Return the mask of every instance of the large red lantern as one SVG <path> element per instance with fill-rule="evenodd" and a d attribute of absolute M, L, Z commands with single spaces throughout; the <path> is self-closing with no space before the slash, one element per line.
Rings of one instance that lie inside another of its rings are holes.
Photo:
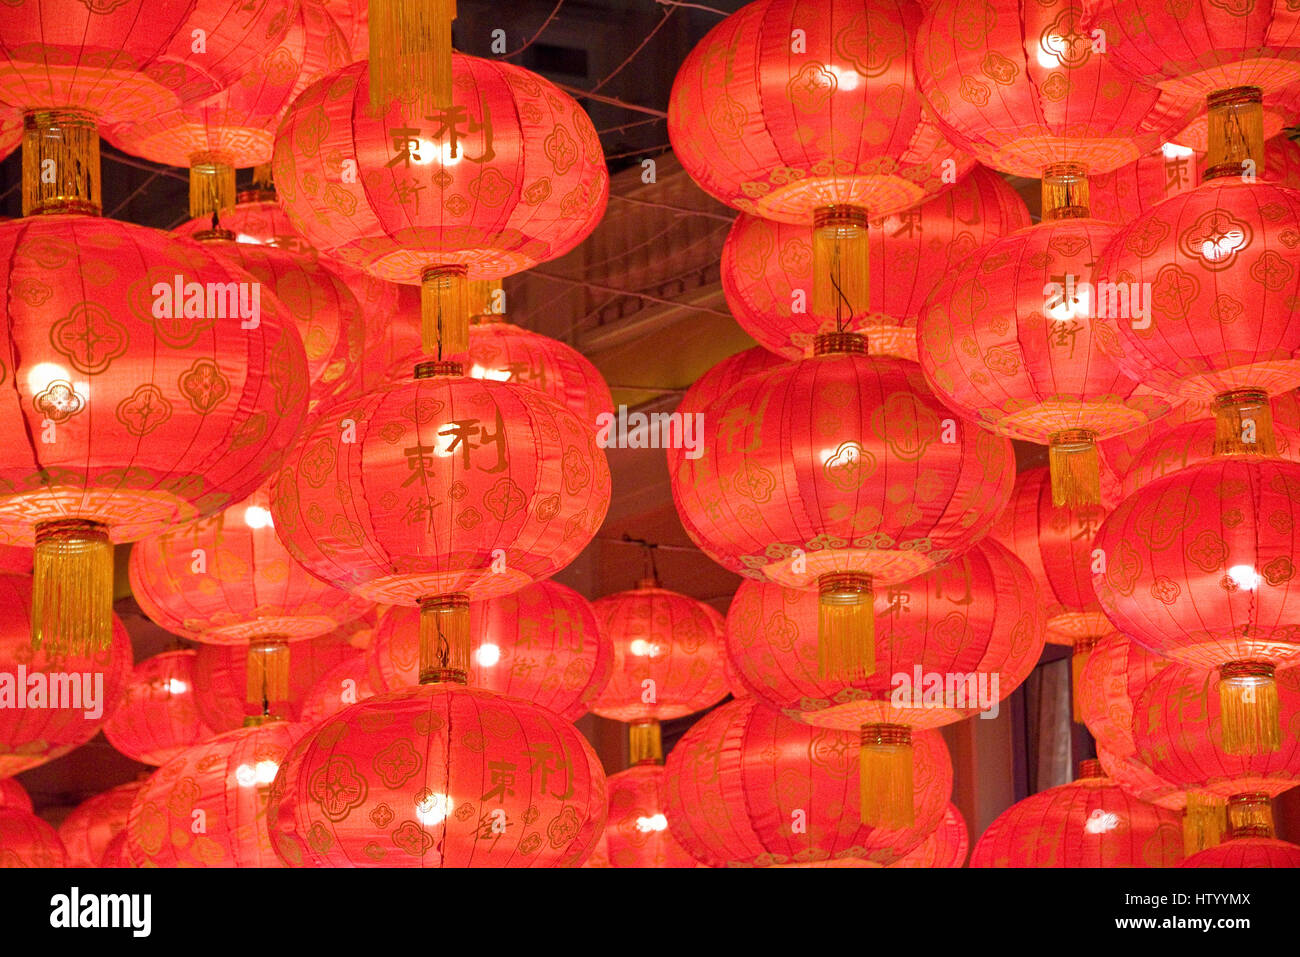
<path fill-rule="evenodd" d="M 901 858 L 888 866 L 892 868 L 961 868 L 965 863 L 969 848 L 969 837 L 965 820 L 955 805 L 949 803 L 939 826 L 921 844 Z"/>
<path fill-rule="evenodd" d="M 664 769 L 661 765 L 636 765 L 609 777 L 607 781 L 609 801 L 608 815 L 602 838 L 608 866 L 618 868 L 693 868 L 702 866 L 679 845 L 669 829 L 666 812 Z"/>
<path fill-rule="evenodd" d="M 1057 163 L 1080 163 L 1087 172 L 1105 172 L 1137 159 L 1186 126 L 1200 102 L 1163 93 L 1154 85 L 1133 84 L 1111 64 L 1110 50 L 1097 49 L 1096 40 L 1083 27 L 1085 5 L 1074 0 L 1050 0 L 1029 4 L 1013 0 L 936 0 L 928 5 L 917 39 L 917 67 L 920 87 L 952 141 L 991 166 L 1014 174 L 1037 178 L 1045 167 Z"/>
<path fill-rule="evenodd" d="M 90 797 L 77 806 L 60 824 L 58 832 L 68 855 L 69 867 L 102 867 L 110 843 L 125 830 L 133 801 L 143 786 L 143 782 L 130 782 Z"/>
<path fill-rule="evenodd" d="M 1105 556 L 1105 568 L 1093 576 L 1096 595 L 1117 629 L 1156 653 L 1196 667 L 1217 669 L 1223 678 L 1218 684 L 1224 710 L 1224 744 L 1232 754 L 1277 750 L 1279 744 L 1274 670 L 1300 661 L 1300 629 L 1293 623 L 1297 598 L 1290 593 L 1294 577 L 1292 528 L 1300 501 L 1300 464 L 1279 459 L 1217 457 L 1150 482 L 1122 502 L 1103 523 L 1094 542 Z"/>
<path fill-rule="evenodd" d="M 194 650 L 177 650 L 155 655 L 136 666 L 120 706 L 104 725 L 105 736 L 115 749 L 133 760 L 152 765 L 162 765 L 181 752 L 213 736 L 218 733 L 204 722 L 196 706 L 195 665 L 197 654 Z"/>
<path fill-rule="evenodd" d="M 223 263 L 202 247 L 155 230 L 88 216 L 46 215 L 0 223 L 5 320 L 18 362 L 7 371 L 12 385 L 0 414 L 0 444 L 13 450 L 0 469 L 0 537 L 10 544 L 36 545 L 34 639 L 74 648 L 106 645 L 109 633 L 113 542 L 131 541 L 220 509 L 250 493 L 276 464 L 300 425 L 307 401 L 303 347 L 282 307 L 246 274 Z"/>
<path fill-rule="evenodd" d="M 540 76 L 506 62 L 452 54 L 445 93 L 433 92 L 434 103 L 410 105 L 388 97 L 383 85 L 373 87 L 365 63 L 353 63 L 313 84 L 293 104 L 277 132 L 273 164 L 276 189 L 295 227 L 317 251 L 386 280 L 422 285 L 424 350 L 462 353 L 468 344 L 466 281 L 497 279 L 565 254 L 583 240 L 603 215 L 608 193 L 608 176 L 599 139 L 589 119 L 573 99 Z M 371 54 L 370 68 L 385 66 Z M 376 96 L 378 110 L 366 106 Z"/>
<path fill-rule="evenodd" d="M 223 734 L 181 753 L 154 772 L 137 794 L 129 816 L 125 854 L 132 866 L 187 867 L 279 867 L 280 863 L 272 848 L 268 831 L 268 790 L 291 746 L 305 728 L 275 719 Z"/>
<path fill-rule="evenodd" d="M 1006 504 L 1015 474 L 1011 442 L 965 423 L 938 402 L 924 384 L 919 366 L 903 360 L 867 356 L 864 338 L 854 334 L 820 336 L 817 355 L 744 379 L 705 410 L 701 457 L 679 459 L 673 475 L 673 494 L 687 532 L 711 558 L 738 574 L 795 588 L 818 589 L 822 597 L 821 664 L 826 673 L 852 677 L 870 673 L 872 589 L 912 579 L 975 545 Z"/>
<path fill-rule="evenodd" d="M 752 698 L 726 703 L 697 722 L 670 752 L 665 766 L 666 814 L 672 835 L 693 858 L 711 866 L 754 866 L 865 861 L 885 866 L 906 856 L 940 825 L 947 808 L 952 782 L 952 770 L 945 745 L 936 731 L 920 731 L 913 737 L 914 827 L 896 829 L 874 828 L 861 824 L 853 811 L 860 793 L 857 735 L 793 722 Z"/>
<path fill-rule="evenodd" d="M 973 847 L 970 867 L 1173 867 L 1184 857 L 1179 816 L 1176 812 L 1140 802 L 1107 778 L 1096 760 L 1081 762 L 1078 778 L 1072 783 L 1054 787 L 1019 801 L 993 821 Z"/>
<path fill-rule="evenodd" d="M 977 248 L 998 237 L 1031 224 L 1024 202 L 1000 175 L 978 166 L 952 189 L 911 209 L 870 221 L 870 307 L 850 318 L 845 328 L 866 334 L 870 352 L 917 360 L 915 326 L 918 312 L 935 283 Z M 735 220 L 722 250 L 721 275 L 728 306 L 741 326 L 765 347 L 788 358 L 801 358 L 810 353 L 817 334 L 836 331 L 835 316 L 817 316 L 811 309 L 814 231 L 810 225 L 781 223 L 743 214 Z"/>
<path fill-rule="evenodd" d="M 605 776 L 595 753 L 574 726 L 541 707 L 520 699 L 442 681 L 373 697 L 344 710 L 311 730 L 291 751 L 275 783 L 267 813 L 278 855 L 289 866 L 414 867 L 547 867 L 580 865 L 596 843 L 606 817 Z"/>
<path fill-rule="evenodd" d="M 130 678 L 132 657 L 130 638 L 119 619 L 113 615 L 110 645 L 75 655 L 48 647 L 34 648 L 31 642 L 32 585 L 30 577 L 0 573 L 0 778 L 17 774 L 67 754 L 89 741 L 115 711 Z"/>
<path fill-rule="evenodd" d="M 722 666 L 724 617 L 707 604 L 664 588 L 654 579 L 645 579 L 633 590 L 602 597 L 592 604 L 596 617 L 613 646 L 613 665 L 608 683 L 590 708 L 602 717 L 630 724 L 631 762 L 663 761 L 659 722 L 704 710 L 725 698 L 728 692 Z"/>
<path fill-rule="evenodd" d="M 69 866 L 67 853 L 55 829 L 32 813 L 14 808 L 0 808 L 0 868 L 60 868 Z"/>
<path fill-rule="evenodd" d="M 512 594 L 470 604 L 470 633 L 471 651 L 468 684 L 528 700 L 573 721 L 584 715 L 608 682 L 615 662 L 616 648 L 598 621 L 591 603 L 573 589 L 552 581 L 538 581 Z M 419 684 L 420 615 L 417 609 L 394 606 L 383 611 L 368 653 L 371 674 L 376 688 L 392 690 Z"/>
<path fill-rule="evenodd" d="M 1041 596 L 1023 563 L 1003 547 L 987 540 L 946 565 L 876 595 L 877 657 L 875 674 L 849 682 L 818 678 L 817 631 L 820 603 L 817 594 L 749 580 L 740 585 L 727 616 L 726 653 L 742 684 L 768 706 L 807 724 L 859 733 L 863 820 L 869 824 L 909 825 L 913 804 L 911 741 L 914 731 L 941 727 L 984 712 L 996 713 L 998 703 L 1023 682 L 1040 658 L 1045 627 Z"/>

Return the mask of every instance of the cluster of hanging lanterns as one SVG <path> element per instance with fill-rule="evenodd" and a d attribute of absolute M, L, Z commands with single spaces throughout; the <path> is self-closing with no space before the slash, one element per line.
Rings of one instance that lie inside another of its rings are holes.
<path fill-rule="evenodd" d="M 22 218 L 0 222 L 0 288 L 9 343 L 0 379 L 0 668 L 102 675 L 97 708 L 0 708 L 0 865 L 127 867 L 1300 867 L 1300 847 L 1277 838 L 1270 803 L 1300 779 L 1300 598 L 1291 599 L 1300 491 L 1299 149 L 1281 131 L 1300 96 L 1300 30 L 1285 13 L 1191 4 L 1179 12 L 1073 0 L 755 0 L 715 24 L 677 70 L 665 119 L 673 151 L 693 182 L 737 213 L 721 251 L 721 292 L 756 347 L 722 360 L 685 391 L 679 412 L 702 416 L 699 456 L 667 449 L 671 496 L 688 538 L 740 582 L 726 612 L 664 586 L 649 544 L 644 578 L 593 601 L 555 580 L 601 533 L 614 489 L 595 423 L 615 407 L 601 372 L 575 349 L 512 322 L 501 280 L 573 251 L 603 217 L 611 183 L 597 129 L 576 100 L 537 72 L 452 50 L 453 0 L 241 4 L 235 0 L 28 0 L 0 19 L 0 154 L 22 145 Z M 1072 713 L 1096 743 L 1074 779 L 1015 802 L 974 836 L 954 801 L 955 762 L 941 729 L 998 713 L 1054 644 L 1073 652 Z M 127 154 L 190 170 L 190 220 L 171 234 L 102 217 L 99 136 Z M 149 770 L 84 802 L 54 831 L 13 776 L 70 753 L 102 730 L 111 747 Z M 131 641 L 114 612 L 114 547 L 131 542 L 126 578 L 140 610 L 179 641 L 132 667 Z M 627 725 L 625 769 L 610 774 L 576 722 L 588 714 Z M 1042 181 L 1036 216 L 1008 178 Z M 236 192 L 235 170 L 251 166 L 256 189 Z"/>

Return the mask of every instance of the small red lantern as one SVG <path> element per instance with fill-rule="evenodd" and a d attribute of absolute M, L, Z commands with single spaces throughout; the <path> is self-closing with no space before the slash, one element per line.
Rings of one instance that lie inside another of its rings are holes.
<path fill-rule="evenodd" d="M 693 868 L 702 866 L 679 845 L 669 830 L 666 813 L 664 770 L 662 766 L 648 764 L 631 767 L 608 778 L 609 810 L 602 839 L 610 868 Z"/>
<path fill-rule="evenodd" d="M 990 824 L 974 846 L 970 867 L 1173 867 L 1184 859 L 1180 819 L 1176 812 L 1137 801 L 1106 776 L 1097 761 L 1082 761 L 1077 780 L 1033 795 L 1013 805 Z"/>
<path fill-rule="evenodd" d="M 267 792 L 294 741 L 306 728 L 271 719 L 219 736 L 185 751 L 158 769 L 143 785 L 132 806 L 127 827 L 126 856 L 132 866 L 188 867 L 282 867 L 273 851 L 267 829 Z M 203 830 L 193 827 L 201 819 Z"/>
<path fill-rule="evenodd" d="M 969 838 L 966 823 L 956 806 L 949 803 L 939 826 L 919 845 L 903 857 L 888 866 L 892 868 L 961 868 L 965 863 L 969 848 Z"/>
<path fill-rule="evenodd" d="M 69 867 L 102 867 L 110 843 L 125 830 L 133 801 L 143 786 L 143 782 L 130 782 L 90 797 L 77 806 L 60 824 L 58 832 L 68 855 Z"/>
<path fill-rule="evenodd" d="M 30 797 L 24 788 L 15 778 L 0 778 L 0 808 L 11 808 L 30 812 L 34 810 Z"/>
<path fill-rule="evenodd" d="M 14 808 L 0 808 L 0 868 L 61 868 L 69 866 L 68 855 L 55 829 L 32 813 Z"/>
<path fill-rule="evenodd" d="M 205 724 L 196 706 L 195 668 L 196 652 L 192 650 L 176 650 L 153 656 L 136 666 L 121 703 L 104 726 L 105 737 L 116 750 L 134 760 L 151 765 L 162 765 L 183 751 L 215 735 L 217 731 Z"/>

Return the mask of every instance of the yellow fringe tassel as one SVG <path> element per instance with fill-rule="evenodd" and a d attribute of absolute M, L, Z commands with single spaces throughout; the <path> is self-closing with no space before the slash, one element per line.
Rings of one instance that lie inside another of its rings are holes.
<path fill-rule="evenodd" d="M 818 678 L 849 681 L 858 680 L 875 672 L 874 638 L 874 596 L 870 577 L 862 574 L 824 574 L 819 580 Z"/>
<path fill-rule="evenodd" d="M 1090 200 L 1086 166 L 1072 161 L 1048 165 L 1044 168 L 1041 180 L 1041 219 L 1045 221 L 1089 217 Z"/>
<path fill-rule="evenodd" d="M 54 654 L 85 654 L 110 647 L 112 636 L 113 548 L 106 526 L 84 520 L 61 520 L 41 524 L 36 527 L 32 605 L 32 645 Z"/>
<path fill-rule="evenodd" d="M 253 640 L 248 649 L 246 671 L 246 699 L 248 703 L 263 709 L 264 713 L 269 713 L 269 706 L 274 703 L 281 703 L 289 700 L 289 679 L 290 647 L 287 639 L 275 635 Z"/>
<path fill-rule="evenodd" d="M 190 160 L 189 202 L 191 218 L 210 216 L 232 209 L 236 204 L 235 169 L 232 158 L 227 154 L 216 151 L 205 151 L 192 154 Z"/>
<path fill-rule="evenodd" d="M 869 247 L 867 212 L 858 206 L 840 205 L 820 208 L 814 214 L 812 307 L 815 318 L 822 322 L 836 320 L 838 329 L 844 329 L 852 318 L 869 312 Z"/>
<path fill-rule="evenodd" d="M 92 115 L 72 110 L 37 110 L 24 114 L 22 157 L 22 208 L 24 216 L 51 213 L 79 213 L 99 215 L 101 211 L 100 142 L 96 121 Z"/>
<path fill-rule="evenodd" d="M 1216 396 L 1213 405 L 1216 426 L 1214 448 L 1214 455 L 1241 455 L 1276 456 L 1276 446 L 1271 405 L 1267 394 L 1261 390 L 1237 390 Z"/>
<path fill-rule="evenodd" d="M 472 323 L 499 321 L 506 313 L 504 293 L 500 279 L 494 280 L 474 280 L 467 283 L 468 312 Z"/>
<path fill-rule="evenodd" d="M 630 762 L 633 765 L 644 764 L 663 764 L 663 752 L 660 722 L 655 719 L 631 723 L 629 730 Z"/>
<path fill-rule="evenodd" d="M 468 683 L 471 647 L 469 601 L 464 595 L 451 595 L 423 599 L 419 602 L 420 614 L 420 684 L 443 682 Z"/>
<path fill-rule="evenodd" d="M 1072 699 L 1073 721 L 1080 724 L 1085 723 L 1081 708 L 1082 698 L 1081 690 L 1083 673 L 1098 638 L 1093 636 L 1077 639 L 1074 643 L 1071 665 L 1072 669 Z"/>
<path fill-rule="evenodd" d="M 1186 793 L 1186 804 L 1183 814 L 1183 829 L 1184 855 L 1188 856 L 1221 843 L 1226 825 L 1227 802 L 1218 796 L 1204 792 L 1190 791 Z"/>
<path fill-rule="evenodd" d="M 411 116 L 420 117 L 452 104 L 452 22 L 456 17 L 456 0 L 369 0 L 369 107 L 374 116 L 384 116 L 395 99 L 407 104 Z"/>
<path fill-rule="evenodd" d="M 1243 661 L 1227 663 L 1220 668 L 1219 690 L 1221 713 L 1222 742 L 1224 753 L 1232 755 L 1259 755 L 1280 750 L 1281 742 L 1278 696 L 1273 666 L 1265 662 Z"/>
<path fill-rule="evenodd" d="M 1074 508 L 1100 504 L 1100 463 L 1095 443 L 1096 433 L 1085 429 L 1073 429 L 1054 434 L 1050 437 L 1049 460 L 1053 504 L 1058 507 Z"/>
<path fill-rule="evenodd" d="M 426 353 L 442 355 L 464 353 L 469 347 L 469 297 L 465 266 L 447 266 L 428 269 L 423 272 L 421 289 L 422 347 Z"/>
<path fill-rule="evenodd" d="M 1239 176 L 1249 168 L 1257 178 L 1264 178 L 1264 125 L 1261 88 L 1255 87 L 1237 87 L 1212 93 L 1207 98 L 1207 148 L 1203 179 L 1208 180 L 1224 176 Z"/>
<path fill-rule="evenodd" d="M 890 829 L 910 828 L 914 822 L 913 756 L 910 727 L 890 724 L 869 724 L 860 728 L 860 818 L 863 824 Z"/>

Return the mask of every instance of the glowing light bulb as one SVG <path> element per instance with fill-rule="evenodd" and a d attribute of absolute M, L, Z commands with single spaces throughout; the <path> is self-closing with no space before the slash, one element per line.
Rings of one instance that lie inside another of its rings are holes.
<path fill-rule="evenodd" d="M 263 785 L 268 785 L 273 782 L 278 772 L 279 766 L 277 762 L 270 760 L 261 760 L 255 766 L 255 783 Z"/>
<path fill-rule="evenodd" d="M 1202 255 L 1209 261 L 1220 261 L 1227 258 L 1245 245 L 1245 235 L 1240 229 L 1231 229 L 1219 237 L 1207 239 L 1202 243 Z"/>
<path fill-rule="evenodd" d="M 856 70 L 834 66 L 829 66 L 829 71 L 836 79 L 838 89 L 844 91 L 850 91 L 854 90 L 859 86 L 860 78 Z"/>
<path fill-rule="evenodd" d="M 1196 152 L 1190 148 L 1169 142 L 1162 144 L 1161 150 L 1165 160 L 1193 157 Z"/>
<path fill-rule="evenodd" d="M 477 379 L 486 379 L 496 381 L 510 381 L 512 373 L 508 370 L 491 368 L 487 368 L 475 363 L 470 370 L 470 376 Z"/>
<path fill-rule="evenodd" d="M 648 817 L 642 816 L 637 818 L 636 823 L 637 830 L 643 833 L 656 832 L 664 831 L 668 826 L 666 818 L 663 813 L 658 813 Z"/>
<path fill-rule="evenodd" d="M 453 808 L 453 803 L 449 796 L 441 793 L 434 792 L 428 794 L 416 802 L 416 815 L 422 824 L 429 825 L 435 825 L 443 821 L 451 812 Z"/>
<path fill-rule="evenodd" d="M 1238 565 L 1230 567 L 1227 571 L 1227 576 L 1239 587 L 1245 590 L 1255 590 L 1259 585 L 1261 578 L 1254 568 L 1248 565 Z"/>
<path fill-rule="evenodd" d="M 499 646 L 491 643 L 485 643 L 476 650 L 475 657 L 477 664 L 481 667 L 490 667 L 494 666 L 499 662 L 501 655 Z"/>
<path fill-rule="evenodd" d="M 1064 38 L 1058 35 L 1048 35 L 1043 40 L 1036 51 L 1036 55 L 1039 66 L 1048 69 L 1054 69 L 1062 66 L 1062 56 L 1066 47 L 1066 42 Z"/>
<path fill-rule="evenodd" d="M 265 508 L 255 505 L 246 507 L 243 517 L 247 527 L 254 529 L 259 529 L 273 527 L 273 521 L 271 513 Z"/>
<path fill-rule="evenodd" d="M 646 641 L 645 639 L 637 638 L 632 641 L 629 646 L 629 650 L 632 655 L 640 657 L 657 657 L 660 653 L 660 648 L 658 644 Z"/>
<path fill-rule="evenodd" d="M 252 787 L 256 785 L 257 781 L 257 773 L 254 767 L 246 764 L 242 764 L 236 770 L 235 775 L 237 783 L 242 787 Z"/>
<path fill-rule="evenodd" d="M 258 238 L 249 234 L 237 233 L 236 236 L 236 242 L 250 244 L 255 244 L 260 245 L 265 244 Z"/>
<path fill-rule="evenodd" d="M 1093 810 L 1085 823 L 1085 832 L 1092 834 L 1099 834 L 1106 833 L 1115 829 L 1119 823 L 1118 815 L 1099 808 Z"/>
<path fill-rule="evenodd" d="M 1092 304 L 1092 295 L 1089 285 L 1078 285 L 1071 289 L 1067 289 L 1047 310 L 1049 317 L 1055 321 L 1070 321 L 1076 319 L 1086 319 L 1091 316 Z"/>
<path fill-rule="evenodd" d="M 464 154 L 464 148 L 462 144 L 458 144 L 457 154 L 453 156 L 450 143 L 436 144 L 424 139 L 418 139 L 418 147 L 411 149 L 409 154 L 411 162 L 416 165 L 428 165 L 436 161 L 445 166 L 457 165 L 462 161 Z"/>
<path fill-rule="evenodd" d="M 172 678 L 168 680 L 167 688 L 168 692 L 173 695 L 179 695 L 187 693 L 189 689 L 187 683 L 176 678 Z"/>

